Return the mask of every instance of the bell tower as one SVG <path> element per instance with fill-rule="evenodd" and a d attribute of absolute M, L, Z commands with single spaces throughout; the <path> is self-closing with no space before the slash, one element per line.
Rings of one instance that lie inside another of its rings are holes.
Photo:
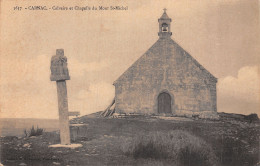
<path fill-rule="evenodd" d="M 159 29 L 158 36 L 161 38 L 167 38 L 171 36 L 172 35 L 171 28 L 171 18 L 169 18 L 166 12 L 167 9 L 163 9 L 164 11 L 163 15 L 158 19 L 159 25 Z"/>

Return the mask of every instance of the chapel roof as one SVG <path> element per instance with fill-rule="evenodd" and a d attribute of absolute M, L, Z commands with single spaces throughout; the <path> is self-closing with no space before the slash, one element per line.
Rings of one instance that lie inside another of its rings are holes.
<path fill-rule="evenodd" d="M 184 58 L 190 59 L 196 67 L 197 66 L 207 78 L 212 80 L 215 82 L 217 82 L 217 78 L 212 74 L 205 68 L 194 58 L 177 43 L 173 40 L 170 38 L 159 38 L 145 53 L 128 68 L 117 80 L 115 80 L 113 84 L 115 85 L 116 83 L 120 82 L 131 75 L 132 71 L 135 68 L 141 63 L 142 63 L 147 60 L 146 59 L 146 58 L 152 55 L 159 56 L 162 58 L 160 59 L 165 59 L 166 56 L 174 52 L 182 55 L 180 56 L 184 56 Z M 178 50 L 180 51 L 174 51 L 173 51 L 173 49 Z M 178 53 L 177 52 L 181 51 L 183 53 Z M 165 63 L 169 63 L 166 61 L 162 62 Z M 157 51 L 160 50 L 162 51 Z"/>

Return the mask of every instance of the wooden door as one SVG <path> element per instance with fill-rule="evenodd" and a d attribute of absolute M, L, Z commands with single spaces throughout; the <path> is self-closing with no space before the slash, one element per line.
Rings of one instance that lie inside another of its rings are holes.
<path fill-rule="evenodd" d="M 171 97 L 168 93 L 165 92 L 161 93 L 158 97 L 158 113 L 166 113 L 166 114 L 168 113 L 172 113 L 171 106 Z"/>

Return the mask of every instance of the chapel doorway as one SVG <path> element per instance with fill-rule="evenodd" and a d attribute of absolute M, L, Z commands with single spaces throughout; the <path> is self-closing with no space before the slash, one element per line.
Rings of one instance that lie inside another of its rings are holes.
<path fill-rule="evenodd" d="M 158 111 L 159 115 L 161 113 L 170 114 L 172 113 L 171 106 L 172 101 L 171 97 L 168 93 L 164 92 L 163 92 L 159 94 L 158 99 Z"/>

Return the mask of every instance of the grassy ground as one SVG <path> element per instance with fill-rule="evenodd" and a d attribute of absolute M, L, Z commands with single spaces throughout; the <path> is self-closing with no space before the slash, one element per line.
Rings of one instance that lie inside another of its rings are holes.
<path fill-rule="evenodd" d="M 124 119 L 112 119 L 98 118 L 94 116 L 85 116 L 71 121 L 71 123 L 86 124 L 85 126 L 77 126 L 71 127 L 71 137 L 73 143 L 79 143 L 84 146 L 76 149 L 58 148 L 48 148 L 48 145 L 59 143 L 59 134 L 56 132 L 45 133 L 41 136 L 28 138 L 6 137 L 1 137 L 1 160 L 4 165 L 18 165 L 23 163 L 27 165 L 71 165 L 159 165 L 176 165 L 172 161 L 165 159 L 144 159 L 140 158 L 136 159 L 134 157 L 125 155 L 122 151 L 122 146 L 129 139 L 141 134 L 145 135 L 154 132 L 168 133 L 169 131 L 176 130 L 186 131 L 191 134 L 202 139 L 211 146 L 219 161 L 220 165 L 227 166 L 252 166 L 257 164 L 259 155 L 259 144 L 260 128 L 258 123 L 252 123 L 240 121 L 225 119 L 214 121 L 207 120 L 175 119 L 167 120 L 150 117 L 144 117 Z"/>

